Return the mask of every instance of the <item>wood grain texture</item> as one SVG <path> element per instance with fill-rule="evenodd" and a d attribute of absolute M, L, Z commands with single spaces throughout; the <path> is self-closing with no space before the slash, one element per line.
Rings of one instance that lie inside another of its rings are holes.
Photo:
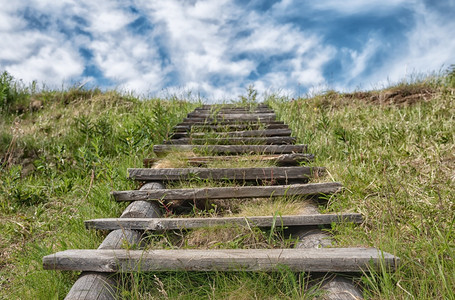
<path fill-rule="evenodd" d="M 174 126 L 173 131 L 176 132 L 186 132 L 191 130 L 196 131 L 213 131 L 218 132 L 222 131 L 247 130 L 272 129 L 289 129 L 289 127 L 283 123 L 273 124 L 257 124 L 251 123 L 253 124 L 238 124 L 216 125 L 178 125 Z"/>
<path fill-rule="evenodd" d="M 222 132 L 218 132 L 215 134 L 211 134 L 214 135 L 217 135 L 213 137 L 266 137 L 287 136 L 291 136 L 291 130 L 287 128 L 282 129 L 275 129 L 253 130 L 234 131 Z M 172 139 L 186 138 L 192 137 L 190 138 L 203 138 L 209 135 L 208 133 L 200 132 L 196 132 L 192 133 L 188 132 L 176 132 L 172 134 Z"/>
<path fill-rule="evenodd" d="M 246 154 L 250 153 L 259 154 L 276 154 L 299 153 L 305 153 L 307 150 L 307 145 L 153 145 L 153 151 L 159 156 L 167 153 L 170 151 L 202 151 L 210 153 L 219 154 Z"/>
<path fill-rule="evenodd" d="M 347 213 L 343 214 L 327 214 L 305 215 L 266 216 L 244 217 L 227 217 L 205 218 L 116 218 L 87 220 L 85 223 L 86 227 L 101 230 L 127 229 L 156 231 L 169 230 L 191 229 L 205 227 L 230 225 L 250 227 L 277 227 L 298 226 L 321 225 L 329 225 L 333 223 L 341 223 L 346 222 L 361 223 L 363 219 L 361 214 L 353 213 Z"/>
<path fill-rule="evenodd" d="M 309 167 L 304 166 L 300 167 L 274 167 L 252 168 L 164 168 L 160 169 L 140 168 L 128 168 L 128 174 L 130 179 L 145 181 L 162 181 L 191 180 L 197 178 L 202 179 L 225 180 L 251 181 L 264 180 L 276 180 L 299 179 L 308 179 L 314 177 L 321 177 L 325 172 L 325 168 L 321 167 Z"/>
<path fill-rule="evenodd" d="M 270 119 L 243 120 L 213 120 L 201 118 L 185 118 L 181 123 L 177 124 L 178 126 L 185 125 L 216 125 L 220 126 L 229 125 L 250 125 L 265 124 L 263 125 L 272 124 L 279 124 L 284 125 L 284 122 Z"/>
<path fill-rule="evenodd" d="M 265 198 L 283 196 L 292 196 L 297 195 L 302 196 L 322 194 L 330 194 L 338 192 L 342 187 L 341 183 L 333 182 L 327 183 L 300 184 L 267 186 L 253 186 L 231 187 L 226 187 L 183 189 L 167 189 L 140 191 L 136 190 L 124 191 L 116 191 L 112 193 L 114 197 L 117 201 L 136 201 L 141 200 L 145 201 L 162 200 L 199 200 L 243 198 Z"/>
<path fill-rule="evenodd" d="M 232 113 L 216 112 L 218 113 L 203 112 L 189 113 L 187 117 L 189 119 L 193 119 L 198 118 L 196 119 L 227 120 L 248 120 L 269 119 L 273 120 L 276 118 L 276 114 L 273 112 L 258 112 L 260 113 L 244 112 L 241 111 L 236 113 Z"/>
<path fill-rule="evenodd" d="M 74 284 L 65 298 L 65 300 L 113 300 L 118 298 L 115 287 L 117 283 L 116 278 L 104 273 L 86 272 L 82 272 L 78 279 Z M 115 249 L 119 249 L 126 245 L 141 245 L 142 232 L 134 230 L 124 229 L 117 229 L 110 232 L 98 248 L 100 250 Z M 121 218 L 127 217 L 130 218 L 136 217 L 149 218 L 159 217 L 161 214 L 157 203 L 141 201 L 137 201 L 131 203 L 123 213 Z M 153 189 L 156 190 L 164 187 L 160 183 L 150 182 L 141 187 L 141 190 Z"/>
<path fill-rule="evenodd" d="M 256 109 L 252 110 L 244 109 L 226 109 L 214 110 L 200 109 L 196 109 L 192 112 L 188 113 L 187 117 L 189 117 L 201 115 L 206 116 L 206 115 L 210 116 L 220 114 L 254 114 L 271 113 L 275 113 L 274 110 L 270 109 L 266 109 L 262 108 L 264 109 Z"/>
<path fill-rule="evenodd" d="M 314 155 L 310 154 L 294 153 L 292 154 L 268 155 L 260 155 L 238 156 L 216 156 L 194 157 L 189 157 L 185 159 L 189 164 L 197 166 L 198 165 L 203 165 L 215 161 L 270 161 L 274 163 L 279 166 L 288 166 L 297 165 L 302 162 L 309 162 L 314 160 Z M 149 166 L 155 162 L 148 159 L 144 159 L 144 164 Z"/>
<path fill-rule="evenodd" d="M 201 145 L 210 144 L 249 145 L 274 145 L 293 144 L 297 140 L 293 137 L 285 136 L 280 136 L 278 137 L 229 137 L 207 138 L 188 138 L 170 139 L 163 144 L 172 144 L 174 145 L 189 144 Z"/>
<path fill-rule="evenodd" d="M 92 271 L 103 272 L 168 271 L 279 271 L 284 265 L 294 272 L 368 272 L 368 267 L 378 270 L 381 263 L 388 269 L 393 269 L 396 265 L 396 258 L 392 255 L 373 248 L 329 248 L 325 249 L 237 249 L 221 250 L 217 249 L 203 250 L 152 250 L 148 251 L 134 250 L 68 250 L 43 257 L 43 269 Z"/>
<path fill-rule="evenodd" d="M 310 162 L 314 160 L 314 154 L 298 153 L 292 154 L 270 155 L 253 155 L 231 156 L 213 156 L 191 157 L 185 157 L 184 160 L 188 162 L 189 165 L 202 167 L 211 162 L 218 161 L 233 161 L 237 162 L 244 161 L 270 161 L 274 163 L 278 166 L 294 166 L 304 162 Z M 145 168 L 150 168 L 161 159 L 155 158 L 143 158 L 143 164 Z"/>

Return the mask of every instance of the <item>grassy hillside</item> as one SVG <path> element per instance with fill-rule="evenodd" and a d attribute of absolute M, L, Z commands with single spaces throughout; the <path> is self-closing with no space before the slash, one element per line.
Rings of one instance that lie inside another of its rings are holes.
<path fill-rule="evenodd" d="M 317 159 L 312 165 L 327 166 L 330 176 L 323 180 L 336 180 L 345 184 L 345 191 L 330 201 L 327 211 L 355 211 L 364 214 L 366 222 L 360 226 L 338 225 L 331 230 L 340 246 L 374 246 L 401 257 L 403 264 L 395 274 L 378 273 L 361 278 L 367 297 L 379 299 L 454 299 L 455 281 L 455 209 L 453 197 L 455 186 L 455 78 L 451 75 L 411 83 L 406 83 L 378 91 L 344 94 L 329 92 L 310 98 L 290 99 L 272 95 L 265 99 L 292 129 L 299 142 L 308 144 Z M 104 238 L 103 234 L 85 230 L 83 220 L 101 217 L 118 217 L 127 205 L 115 203 L 109 196 L 110 191 L 136 188 L 136 184 L 126 179 L 126 167 L 141 167 L 143 157 L 153 157 L 151 146 L 165 139 L 173 126 L 199 104 L 175 98 L 140 100 L 131 95 L 76 87 L 61 91 L 36 89 L 34 84 L 27 86 L 4 73 L 0 82 L 0 299 L 38 299 L 61 298 L 65 296 L 78 274 L 70 272 L 42 271 L 41 258 L 53 252 L 73 248 L 96 248 Z M 144 299 L 175 298 L 225 298 L 236 299 L 253 298 L 300 299 L 308 283 L 308 276 L 284 271 L 272 274 L 180 273 L 137 274 L 124 276 L 120 293 L 126 298 Z M 155 248 L 206 247 L 208 241 L 218 240 L 209 247 L 228 248 L 250 247 L 254 248 L 291 246 L 293 241 L 279 232 L 216 228 L 212 230 L 193 231 L 186 239 L 170 235 L 151 236 L 150 241 Z M 195 207 L 189 212 L 193 215 L 237 215 L 298 213 L 301 200 L 279 200 L 266 202 L 242 202 L 236 207 L 219 203 L 205 212 Z M 181 166 L 181 161 L 174 153 L 167 160 L 167 166 Z M 240 99 L 244 105 L 255 100 L 256 94 L 250 89 L 248 94 Z M 208 185 L 217 183 L 194 181 L 189 186 Z M 305 295 L 311 300 L 314 293 Z"/>

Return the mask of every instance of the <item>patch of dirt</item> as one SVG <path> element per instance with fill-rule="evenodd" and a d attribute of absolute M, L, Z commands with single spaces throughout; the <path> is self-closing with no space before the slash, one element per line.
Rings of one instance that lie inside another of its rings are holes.
<path fill-rule="evenodd" d="M 428 101 L 433 98 L 436 93 L 435 89 L 425 85 L 411 85 L 407 86 L 400 86 L 378 92 L 374 91 L 370 92 L 357 92 L 342 94 L 343 97 L 349 99 L 357 99 L 364 100 L 369 102 L 374 103 L 389 105 L 411 105 L 417 103 L 417 102 Z"/>

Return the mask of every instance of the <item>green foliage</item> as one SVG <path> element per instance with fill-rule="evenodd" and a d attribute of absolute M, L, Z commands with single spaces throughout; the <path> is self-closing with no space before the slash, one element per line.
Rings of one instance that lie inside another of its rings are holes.
<path fill-rule="evenodd" d="M 254 86 L 255 85 L 249 85 L 246 89 L 246 95 L 240 95 L 239 98 L 239 104 L 243 106 L 254 107 L 257 105 L 257 99 L 258 93 Z"/>
<path fill-rule="evenodd" d="M 453 64 L 447 69 L 446 74 L 446 82 L 447 86 L 451 88 L 455 88 L 455 64 Z"/>
<path fill-rule="evenodd" d="M 401 104 L 392 100 L 388 106 L 360 93 L 356 97 L 330 93 L 330 97 L 326 94 L 290 101 L 285 98 L 273 97 L 269 102 L 301 142 L 309 145 L 310 152 L 316 154 L 316 164 L 326 166 L 334 179 L 343 183 L 347 190 L 331 202 L 328 211 L 352 210 L 362 212 L 366 220 L 363 226 L 334 225 L 339 246 L 363 245 L 376 247 L 400 257 L 402 266 L 395 273 L 389 273 L 384 270 L 367 274 L 362 278 L 368 298 L 383 299 L 455 299 L 455 263 L 452 259 L 455 247 L 454 214 L 455 208 L 453 203 L 455 164 L 455 123 L 453 117 L 455 113 L 455 94 L 447 92 L 444 80 L 431 80 L 412 83 L 403 83 L 378 92 L 393 95 L 397 90 L 396 97 L 412 97 L 413 102 Z M 431 99 L 422 97 L 422 91 L 431 91 Z"/>
<path fill-rule="evenodd" d="M 17 105 L 25 103 L 28 99 L 31 92 L 34 91 L 34 87 L 36 86 L 36 82 L 32 83 L 32 88 L 26 88 L 23 82 L 17 80 L 11 75 L 5 71 L 0 75 L 0 113 L 3 111 L 11 111 L 13 108 L 17 108 Z"/>

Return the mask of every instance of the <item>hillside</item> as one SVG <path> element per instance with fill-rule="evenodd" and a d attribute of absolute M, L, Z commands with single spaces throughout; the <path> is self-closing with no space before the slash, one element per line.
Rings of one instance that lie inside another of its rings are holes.
<path fill-rule="evenodd" d="M 343 183 L 345 191 L 329 204 L 328 211 L 353 211 L 362 213 L 366 220 L 362 226 L 332 225 L 332 231 L 339 246 L 370 246 L 382 249 L 400 257 L 403 263 L 397 272 L 372 274 L 361 278 L 367 298 L 382 298 L 454 299 L 455 286 L 455 218 L 453 196 L 455 184 L 455 78 L 450 75 L 396 85 L 383 90 L 345 94 L 331 91 L 309 98 L 290 99 L 277 95 L 269 95 L 265 100 L 291 128 L 298 143 L 309 144 L 310 152 L 317 155 L 313 164 L 327 166 L 330 177 Z M 126 206 L 112 201 L 109 191 L 135 189 L 135 183 L 126 179 L 126 167 L 141 167 L 143 159 L 153 157 L 151 146 L 161 142 L 169 136 L 171 128 L 201 103 L 176 98 L 162 99 L 142 99 L 114 91 L 103 92 L 97 89 L 72 88 L 61 91 L 36 89 L 35 85 L 27 86 L 4 73 L 1 78 L 0 92 L 0 217 L 0 299 L 36 299 L 63 298 L 77 277 L 76 273 L 43 271 L 41 260 L 44 255 L 71 248 L 97 248 L 105 235 L 84 229 L 83 220 L 101 217 L 117 217 Z M 173 298 L 301 298 L 308 283 L 304 274 L 283 273 L 234 274 L 214 273 L 183 273 L 141 274 L 125 276 L 121 294 L 127 298 L 142 299 Z M 183 247 L 202 247 L 216 236 L 219 248 L 270 247 L 290 243 L 280 235 L 268 236 L 261 232 L 232 232 L 224 234 L 216 231 L 195 231 Z M 276 202 L 269 205 L 254 204 L 237 207 L 232 213 L 264 214 L 293 213 L 296 209 L 292 202 Z M 169 235 L 158 236 L 154 237 L 156 248 L 174 248 L 183 246 Z M 251 88 L 248 94 L 239 99 L 246 106 L 256 101 L 256 93 Z M 182 166 L 181 158 L 170 155 L 167 159 L 167 166 Z M 218 214 L 215 207 L 209 214 Z M 195 208 L 194 214 L 204 214 Z"/>

